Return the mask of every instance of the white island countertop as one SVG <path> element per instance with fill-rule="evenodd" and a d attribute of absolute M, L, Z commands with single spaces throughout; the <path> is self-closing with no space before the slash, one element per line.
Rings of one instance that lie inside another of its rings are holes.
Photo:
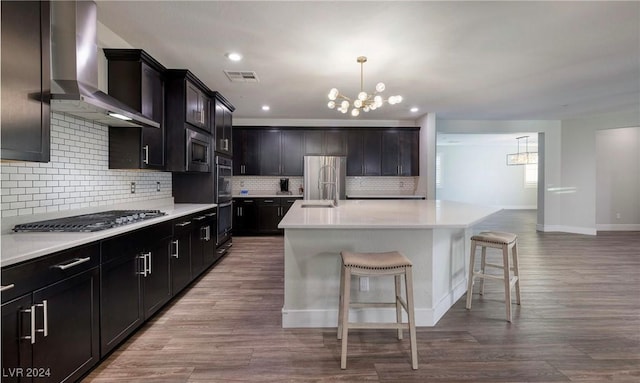
<path fill-rule="evenodd" d="M 338 207 L 302 207 L 303 205 L 327 201 L 318 201 L 302 200 L 294 203 L 277 227 L 281 229 L 320 229 L 325 228 L 378 229 L 392 229 L 467 228 L 472 226 L 498 211 L 502 209 L 491 207 L 474 205 L 456 202 L 439 200 L 340 200 Z"/>
<path fill-rule="evenodd" d="M 166 215 L 106 230 L 91 232 L 17 232 L 3 233 L 1 239 L 0 266 L 4 267 L 82 245 L 90 243 L 152 225 L 215 207 L 217 204 L 193 204 L 183 203 L 153 207 L 166 213 Z M 73 211 L 69 211 L 68 216 L 76 215 Z M 104 207 L 103 210 L 111 210 L 112 207 Z M 38 218 L 31 221 L 38 221 Z"/>

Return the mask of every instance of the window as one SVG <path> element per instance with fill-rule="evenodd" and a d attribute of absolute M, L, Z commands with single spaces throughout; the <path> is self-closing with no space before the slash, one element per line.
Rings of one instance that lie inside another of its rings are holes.
<path fill-rule="evenodd" d="M 527 188 L 533 188 L 537 187 L 538 179 L 538 165 L 536 164 L 526 164 L 524 170 L 524 187 Z"/>

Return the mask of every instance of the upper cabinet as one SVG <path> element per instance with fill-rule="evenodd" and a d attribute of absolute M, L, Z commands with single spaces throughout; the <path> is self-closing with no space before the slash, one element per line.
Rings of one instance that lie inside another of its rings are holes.
<path fill-rule="evenodd" d="M 137 49 L 104 49 L 105 55 L 108 60 L 108 91 L 110 95 L 139 112 L 146 117 L 160 124 L 160 128 L 142 127 L 109 127 L 109 167 L 119 169 L 150 169 L 163 170 L 165 166 L 165 148 L 164 97 L 165 93 L 164 82 L 164 75 L 166 68 L 159 63 L 144 51 Z"/>
<path fill-rule="evenodd" d="M 49 105 L 50 91 L 50 5 L 48 1 L 33 2 L 17 1 L 1 1 L 1 43 L 3 54 L 1 62 L 1 150 L 1 159 L 48 162 L 50 158 L 50 109 Z"/>
<path fill-rule="evenodd" d="M 255 129 L 233 129 L 233 175 L 260 175 L 260 171 L 259 152 L 260 148 L 259 144 L 260 140 L 260 131 Z"/>
<path fill-rule="evenodd" d="M 304 151 L 305 155 L 330 155 L 343 156 L 347 154 L 347 134 L 344 130 L 332 129 L 313 129 L 311 130 L 306 130 L 304 134 Z"/>
<path fill-rule="evenodd" d="M 211 132 L 210 113 L 210 100 L 208 96 L 210 89 L 188 70 L 171 69 L 167 71 L 166 90 L 166 107 L 167 129 L 184 129 L 186 123 L 193 127 L 201 129 L 209 133 Z"/>
<path fill-rule="evenodd" d="M 212 132 L 215 136 L 215 151 L 219 153 L 231 156 L 233 147 L 232 140 L 232 113 L 236 108 L 218 92 L 213 92 L 211 95 L 213 101 L 212 104 L 213 124 L 214 128 Z"/>
<path fill-rule="evenodd" d="M 419 175 L 419 131 L 389 130 L 382 133 L 382 148 L 381 175 L 386 176 L 415 176 Z"/>

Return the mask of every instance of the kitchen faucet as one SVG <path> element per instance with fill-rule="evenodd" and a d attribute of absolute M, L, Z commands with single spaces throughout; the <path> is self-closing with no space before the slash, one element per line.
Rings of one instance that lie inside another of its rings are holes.
<path fill-rule="evenodd" d="M 334 193 L 333 194 L 333 207 L 337 207 L 339 203 L 338 186 L 338 177 L 336 167 L 332 165 L 325 165 L 319 168 L 318 175 L 318 188 L 320 189 L 320 193 L 321 199 L 323 196 L 324 185 L 329 185 L 333 186 Z M 333 175 L 334 181 L 322 181 L 322 172 L 327 168 L 333 171 Z"/>

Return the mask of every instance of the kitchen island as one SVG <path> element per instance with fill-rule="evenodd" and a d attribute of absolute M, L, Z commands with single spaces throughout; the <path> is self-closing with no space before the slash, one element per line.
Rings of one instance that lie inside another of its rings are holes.
<path fill-rule="evenodd" d="M 297 200 L 278 226 L 285 231 L 284 256 L 285 267 L 284 288 L 284 305 L 282 311 L 282 326 L 286 328 L 301 327 L 335 327 L 337 323 L 340 265 L 340 251 L 369 252 L 400 251 L 413 261 L 415 318 L 417 326 L 433 326 L 466 291 L 469 240 L 474 226 L 501 209 L 439 200 L 342 200 L 338 207 L 319 207 L 320 203 Z M 389 277 L 377 277 L 352 283 L 352 301 L 393 301 L 393 279 Z M 351 316 L 355 321 L 394 321 L 395 309 L 353 310 Z"/>

